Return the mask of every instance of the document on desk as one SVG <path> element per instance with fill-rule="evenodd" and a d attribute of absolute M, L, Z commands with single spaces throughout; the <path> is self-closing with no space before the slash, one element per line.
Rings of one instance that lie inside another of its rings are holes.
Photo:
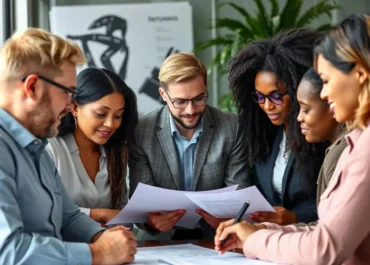
<path fill-rule="evenodd" d="M 233 218 L 237 215 L 245 201 L 250 200 L 250 205 L 243 217 L 243 219 L 247 219 L 248 214 L 258 211 L 264 211 L 273 212 L 275 211 L 255 186 L 247 188 L 235 191 L 230 192 L 226 192 L 215 194 L 206 194 L 190 193 L 186 195 L 192 202 L 202 209 L 214 216 L 218 218 Z"/>
<path fill-rule="evenodd" d="M 126 223 L 142 223 L 146 222 L 148 212 L 166 212 L 181 209 L 186 210 L 186 214 L 179 221 L 176 225 L 187 228 L 193 229 L 202 217 L 198 214 L 194 210 L 201 208 L 190 200 L 185 194 L 210 194 L 215 193 L 220 194 L 226 192 L 234 191 L 237 189 L 238 185 L 237 185 L 215 190 L 195 192 L 188 192 L 176 190 L 172 190 L 161 188 L 139 183 L 134 193 L 128 203 L 119 214 L 106 224 L 111 225 Z"/>
<path fill-rule="evenodd" d="M 135 256 L 135 262 L 130 264 L 140 265 L 138 264 L 153 265 L 161 264 L 172 265 L 222 265 L 226 264 L 241 265 L 272 265 L 273 263 L 249 259 L 243 255 L 238 253 L 230 252 L 221 255 L 214 250 L 189 244 L 181 244 L 179 245 L 174 245 L 154 247 L 139 247 L 136 255 Z"/>

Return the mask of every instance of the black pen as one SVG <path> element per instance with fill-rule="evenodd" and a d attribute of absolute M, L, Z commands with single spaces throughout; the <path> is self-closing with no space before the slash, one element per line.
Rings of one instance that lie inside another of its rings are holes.
<path fill-rule="evenodd" d="M 242 218 L 246 211 L 250 205 L 250 201 L 246 201 L 243 205 L 238 214 L 234 220 L 233 224 L 231 225 L 234 225 L 241 221 Z M 230 237 L 228 236 L 223 240 L 221 242 L 221 246 L 222 248 L 228 239 Z"/>

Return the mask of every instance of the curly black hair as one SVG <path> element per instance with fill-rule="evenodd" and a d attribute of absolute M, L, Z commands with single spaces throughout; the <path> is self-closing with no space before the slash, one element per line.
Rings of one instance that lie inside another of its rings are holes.
<path fill-rule="evenodd" d="M 76 103 L 80 106 L 99 100 L 105 96 L 116 92 L 122 94 L 125 100 L 125 106 L 120 127 L 116 131 L 114 135 L 110 138 L 104 146 L 107 156 L 108 181 L 110 185 L 111 193 L 112 208 L 119 209 L 122 203 L 122 194 L 126 189 L 126 173 L 128 157 L 128 152 L 132 147 L 132 141 L 134 141 L 135 130 L 138 120 L 137 100 L 134 91 L 128 87 L 124 81 L 117 75 L 113 72 L 106 69 L 92 68 L 87 68 L 79 73 L 77 77 L 76 98 Z M 76 125 L 72 113 L 68 113 L 62 120 L 59 129 L 58 136 L 63 136 L 74 132 Z"/>
<path fill-rule="evenodd" d="M 292 152 L 295 156 L 295 167 L 301 171 L 305 183 L 308 190 L 312 191 L 324 156 L 324 151 L 327 145 L 325 144 L 311 144 L 306 142 L 304 137 L 301 133 L 300 123 L 296 120 L 299 112 L 299 105 L 296 99 L 296 94 L 299 83 L 304 74 L 313 64 L 313 51 L 315 43 L 322 38 L 322 34 L 316 31 L 305 29 L 292 29 L 279 33 L 270 39 L 255 41 L 243 49 L 230 61 L 229 68 L 229 79 L 230 85 L 237 108 L 240 115 L 240 122 L 243 129 L 248 147 L 248 160 L 251 165 L 263 161 L 270 155 L 273 142 L 280 127 L 273 125 L 263 110 L 253 101 L 252 94 L 255 90 L 255 78 L 257 74 L 262 71 L 273 72 L 288 90 L 288 94 L 292 103 L 292 107 L 289 118 L 289 128 L 286 128 L 287 137 L 286 150 Z"/>

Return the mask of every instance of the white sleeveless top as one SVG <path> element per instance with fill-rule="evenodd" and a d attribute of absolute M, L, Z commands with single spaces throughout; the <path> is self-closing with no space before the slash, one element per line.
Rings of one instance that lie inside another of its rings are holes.
<path fill-rule="evenodd" d="M 290 152 L 285 153 L 286 141 L 286 134 L 287 133 L 283 132 L 283 136 L 279 146 L 279 151 L 275 164 L 273 172 L 273 177 L 272 182 L 274 190 L 280 195 L 282 191 L 283 179 L 284 174 L 289 157 Z"/>

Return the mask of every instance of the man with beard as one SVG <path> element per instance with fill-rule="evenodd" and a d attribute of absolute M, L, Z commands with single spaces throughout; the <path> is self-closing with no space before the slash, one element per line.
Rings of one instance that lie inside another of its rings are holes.
<path fill-rule="evenodd" d="M 56 135 L 61 118 L 66 114 L 74 99 L 76 80 L 76 65 L 83 65 L 84 59 L 81 51 L 78 46 L 43 30 L 31 28 L 12 36 L 3 46 L 0 53 L 0 206 L 0 264 L 119 264 L 133 261 L 137 244 L 133 233 L 127 228 L 120 226 L 105 230 L 96 222 L 80 211 L 68 196 L 52 160 L 44 150 L 48 138 Z"/>
<path fill-rule="evenodd" d="M 134 192 L 139 182 L 146 184 L 168 189 L 188 191 L 203 191 L 216 189 L 237 184 L 241 189 L 250 185 L 249 172 L 245 150 L 244 137 L 239 130 L 237 114 L 223 112 L 206 104 L 208 96 L 207 85 L 207 72 L 201 61 L 193 55 L 188 53 L 177 53 L 169 56 L 162 65 L 159 74 L 160 86 L 159 93 L 167 105 L 141 118 L 137 127 L 135 143 L 129 156 L 130 178 L 130 196 Z M 144 230 L 139 230 L 138 239 L 195 239 L 212 238 L 220 221 L 206 212 L 199 209 L 197 211 L 202 217 L 197 228 L 191 230 L 175 227 L 176 223 L 186 214 L 183 208 L 166 213 L 154 212 L 148 214 L 146 223 L 137 225 Z"/>

